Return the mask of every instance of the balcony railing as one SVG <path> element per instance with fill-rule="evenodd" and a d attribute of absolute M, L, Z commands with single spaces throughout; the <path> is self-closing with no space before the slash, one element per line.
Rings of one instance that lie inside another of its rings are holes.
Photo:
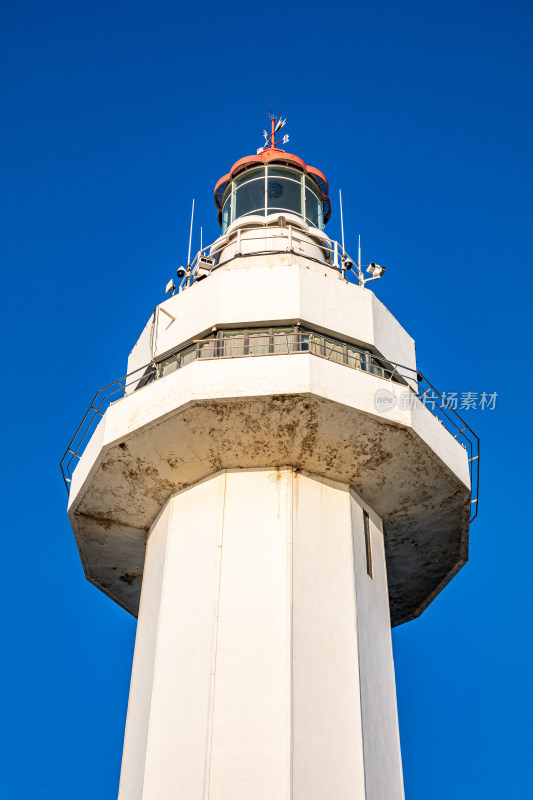
<path fill-rule="evenodd" d="M 186 289 L 195 281 L 239 258 L 288 253 L 292 253 L 302 259 L 315 262 L 339 272 L 340 277 L 347 277 L 351 270 L 355 280 L 363 287 L 377 277 L 365 277 L 359 259 L 353 259 L 340 243 L 324 235 L 322 238 L 316 228 L 307 233 L 303 232 L 298 226 L 287 221 L 283 226 L 273 225 L 265 229 L 264 225 L 254 224 L 244 227 L 239 227 L 228 235 L 221 236 L 213 243 L 199 250 L 194 256 L 179 284 L 179 291 Z M 307 254 L 307 247 L 314 246 L 322 251 L 323 256 L 319 258 Z M 270 247 L 265 249 L 265 238 L 270 231 Z M 223 259 L 225 249 L 230 249 L 230 255 Z M 205 258 L 212 262 L 211 266 L 206 266 Z"/>
<path fill-rule="evenodd" d="M 221 331 L 216 338 L 193 340 L 99 390 L 94 398 L 60 462 L 64 482 L 69 492 L 73 472 L 98 422 L 110 405 L 124 396 L 168 375 L 195 361 L 204 360 L 308 353 L 375 376 L 385 382 L 404 385 L 401 400 L 405 408 L 426 407 L 467 451 L 471 484 L 472 522 L 478 512 L 479 476 L 479 440 L 477 436 L 452 406 L 419 371 L 387 360 L 355 346 L 312 331 L 295 330 L 289 333 L 267 332 L 255 333 L 251 330 L 242 335 Z"/>
<path fill-rule="evenodd" d="M 193 341 L 182 349 L 172 353 L 164 359 L 156 363 L 148 374 L 139 382 L 144 385 L 169 374 L 193 361 L 211 359 L 247 357 L 308 352 L 335 362 L 391 380 L 402 383 L 406 383 L 397 367 L 373 355 L 369 352 L 322 335 L 306 331 L 290 333 L 250 333 L 240 336 L 236 335 L 226 336 L 222 330 L 221 337 Z"/>

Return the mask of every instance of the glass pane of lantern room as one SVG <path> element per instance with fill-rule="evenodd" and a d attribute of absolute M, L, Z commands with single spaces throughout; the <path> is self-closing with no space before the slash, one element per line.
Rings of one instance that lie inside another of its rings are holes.
<path fill-rule="evenodd" d="M 253 213 L 264 215 L 265 211 L 264 206 L 264 179 L 260 178 L 242 184 L 238 186 L 235 194 L 235 218 L 248 214 Z"/>
<path fill-rule="evenodd" d="M 222 217 L 222 232 L 224 233 L 231 222 L 231 211 L 232 195 L 230 195 L 226 201 L 223 208 Z"/>
<path fill-rule="evenodd" d="M 246 182 L 254 178 L 260 177 L 264 176 L 265 172 L 265 167 L 257 167 L 249 169 L 242 172 L 234 179 L 234 183 L 236 186 Z"/>
<path fill-rule="evenodd" d="M 307 187 L 305 191 L 306 201 L 306 217 L 309 222 L 316 227 L 321 229 L 323 227 L 322 212 L 322 205 L 314 192 Z"/>
<path fill-rule="evenodd" d="M 269 210 L 280 209 L 294 212 L 299 215 L 302 215 L 302 202 L 301 183 L 296 181 L 278 177 L 268 177 L 267 201 Z"/>
<path fill-rule="evenodd" d="M 301 181 L 301 173 L 294 169 L 287 167 L 275 165 L 268 165 L 268 175 L 269 177 L 273 176 L 290 178 L 299 182 Z"/>

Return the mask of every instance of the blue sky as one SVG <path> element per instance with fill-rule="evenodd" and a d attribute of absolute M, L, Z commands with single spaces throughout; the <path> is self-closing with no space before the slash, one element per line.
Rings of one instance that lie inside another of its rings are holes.
<path fill-rule="evenodd" d="M 116 798 L 135 629 L 135 621 L 85 581 L 66 515 L 66 495 L 57 462 L 96 390 L 124 373 L 128 353 L 170 277 L 186 256 L 191 199 L 196 198 L 196 219 L 208 242 L 218 235 L 212 187 L 237 158 L 256 151 L 270 104 L 287 115 L 291 150 L 328 175 L 334 206 L 328 233 L 339 239 L 338 189 L 342 188 L 347 245 L 355 252 L 358 233 L 362 235 L 363 259 L 389 265 L 385 278 L 374 285 L 377 294 L 415 338 L 420 368 L 443 391 L 499 392 L 495 410 L 469 411 L 464 417 L 482 439 L 481 512 L 471 531 L 471 561 L 421 618 L 393 632 L 407 800 L 525 797 L 531 795 L 531 600 L 529 586 L 533 552 L 528 503 L 530 476 L 531 335 L 532 53 L 532 0 L 440 2 L 315 2 L 269 5 L 119 1 L 2 0 L 0 7 L 1 170 L 2 342 L 4 355 L 3 422 L 2 645 L 2 785 L 6 797 L 55 799 Z"/>

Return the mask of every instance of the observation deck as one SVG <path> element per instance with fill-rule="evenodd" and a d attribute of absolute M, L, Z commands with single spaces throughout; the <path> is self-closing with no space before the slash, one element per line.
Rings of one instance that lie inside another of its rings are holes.
<path fill-rule="evenodd" d="M 330 257 L 339 256 L 338 265 L 283 249 L 283 255 L 251 252 L 220 261 L 204 280 L 196 280 L 157 308 L 130 356 L 130 374 L 98 392 L 61 465 L 71 490 L 69 512 L 88 579 L 132 613 L 137 614 L 147 532 L 168 496 L 222 469 L 286 466 L 349 484 L 384 520 L 392 625 L 397 625 L 419 615 L 467 560 L 469 520 L 477 511 L 478 438 L 418 370 L 412 340 L 370 290 L 345 281 L 339 247 L 330 242 Z M 378 397 L 387 399 L 389 408 L 379 407 Z"/>

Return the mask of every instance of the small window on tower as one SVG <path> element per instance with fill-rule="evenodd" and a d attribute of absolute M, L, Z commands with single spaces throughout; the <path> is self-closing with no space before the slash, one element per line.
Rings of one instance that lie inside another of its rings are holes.
<path fill-rule="evenodd" d="M 365 511 L 363 511 L 364 528 L 365 544 L 366 555 L 367 573 L 373 580 L 374 576 L 373 566 L 372 551 L 372 546 L 370 528 L 370 522 L 368 513 Z"/>

